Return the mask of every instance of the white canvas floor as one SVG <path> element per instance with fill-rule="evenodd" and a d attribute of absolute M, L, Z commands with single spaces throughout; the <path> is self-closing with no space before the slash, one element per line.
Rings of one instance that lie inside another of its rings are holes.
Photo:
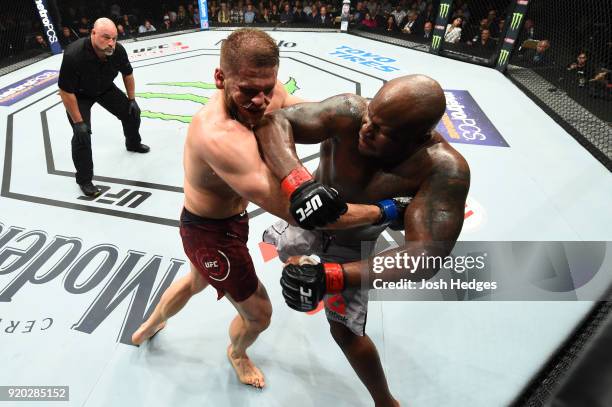
<path fill-rule="evenodd" d="M 235 311 L 227 301 L 218 302 L 212 289 L 197 296 L 152 341 L 139 348 L 124 344 L 134 327 L 157 301 L 165 284 L 189 271 L 176 226 L 182 203 L 182 149 L 187 126 L 184 120 L 202 106 L 212 91 L 206 89 L 218 60 L 220 42 L 228 33 L 217 30 L 125 44 L 133 58 L 139 103 L 144 112 L 141 132 L 152 153 L 141 156 L 124 151 L 120 123 L 97 105 L 91 112 L 96 183 L 109 189 L 95 201 L 83 200 L 74 181 L 70 150 L 70 128 L 55 85 L 0 110 L 0 155 L 3 159 L 0 205 L 0 385 L 70 385 L 70 403 L 75 406 L 171 405 L 194 406 L 372 406 L 366 391 L 330 337 L 323 314 L 299 314 L 285 307 L 278 282 L 281 266 L 277 258 L 265 261 L 259 246 L 263 229 L 275 219 L 253 206 L 249 247 L 259 276 L 267 288 L 274 307 L 273 322 L 249 353 L 266 374 L 267 388 L 262 392 L 239 385 L 226 359 L 227 327 Z M 612 179 L 608 171 L 559 126 L 499 72 L 344 34 L 330 33 L 270 32 L 281 43 L 280 81 L 297 85 L 296 95 L 313 101 L 347 91 L 371 97 L 385 81 L 404 74 L 424 72 L 440 82 L 445 90 L 467 91 L 509 147 L 455 143 L 471 165 L 472 181 L 462 240 L 597 240 L 612 241 Z M 379 348 L 393 394 L 406 406 L 503 406 L 509 404 L 593 305 L 589 302 L 375 302 L 370 305 L 367 331 Z M 43 70 L 59 70 L 61 54 L 1 77 L 0 89 Z M 369 51 L 394 69 L 389 72 L 338 57 L 338 48 Z M 44 250 L 63 239 L 75 241 L 74 252 L 45 255 Z M 299 146 L 300 157 L 309 157 L 318 152 L 317 146 Z M 318 159 L 311 158 L 306 167 L 315 168 Z M 139 54 L 132 50 L 156 46 Z M 176 82 L 202 82 L 196 86 Z"/>

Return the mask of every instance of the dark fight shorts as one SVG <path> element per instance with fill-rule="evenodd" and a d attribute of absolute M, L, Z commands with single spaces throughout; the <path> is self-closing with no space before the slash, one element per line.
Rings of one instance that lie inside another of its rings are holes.
<path fill-rule="evenodd" d="M 183 209 L 180 222 L 180 232 L 185 252 L 191 262 L 202 276 L 216 289 L 220 300 L 227 292 L 236 303 L 243 301 L 250 297 L 256 290 L 258 286 L 258 279 L 247 246 L 248 235 L 249 231 L 248 218 L 246 211 L 238 215 L 223 219 L 213 219 L 203 218 Z"/>

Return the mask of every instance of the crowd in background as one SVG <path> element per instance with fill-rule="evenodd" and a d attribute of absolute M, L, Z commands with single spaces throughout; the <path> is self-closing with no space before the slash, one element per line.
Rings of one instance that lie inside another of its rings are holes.
<path fill-rule="evenodd" d="M 171 1 L 120 0 L 98 1 L 56 0 L 59 14 L 54 16 L 58 38 L 64 47 L 80 37 L 88 36 L 96 18 L 103 16 L 111 18 L 117 24 L 119 39 L 155 33 L 190 29 L 200 26 L 200 13 L 197 0 Z M 551 37 L 556 36 L 549 26 L 541 27 L 531 18 L 526 21 L 512 62 L 537 69 L 553 68 L 558 76 L 563 72 L 562 79 L 574 81 L 578 87 L 588 87 L 593 81 L 607 86 L 611 83 L 610 70 L 611 38 L 600 38 L 588 45 L 597 44 L 596 49 L 589 49 L 586 45 L 577 44 L 570 58 L 567 53 L 554 52 L 558 46 Z M 342 0 L 208 0 L 208 18 L 211 26 L 230 25 L 292 25 L 296 26 L 339 27 Z M 440 0 L 352 0 L 350 11 L 350 27 L 424 43 L 431 42 Z M 506 26 L 505 18 L 510 0 L 455 0 L 450 18 L 444 34 L 445 47 L 487 58 L 495 55 Z M 2 57 L 26 50 L 48 51 L 47 37 L 43 35 L 41 24 L 33 9 L 28 14 L 27 5 L 0 8 L 0 32 Z"/>

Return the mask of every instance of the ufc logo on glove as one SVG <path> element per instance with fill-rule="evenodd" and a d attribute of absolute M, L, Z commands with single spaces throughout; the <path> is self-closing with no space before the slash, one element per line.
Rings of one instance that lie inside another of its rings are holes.
<path fill-rule="evenodd" d="M 305 208 L 296 208 L 296 212 L 299 216 L 298 222 L 302 222 L 323 205 L 319 195 L 314 195 L 310 200 L 306 202 Z"/>

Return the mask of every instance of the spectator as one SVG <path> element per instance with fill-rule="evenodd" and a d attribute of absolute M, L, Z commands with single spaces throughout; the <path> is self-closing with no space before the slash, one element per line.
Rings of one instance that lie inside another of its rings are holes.
<path fill-rule="evenodd" d="M 313 24 L 315 25 L 328 26 L 332 26 L 333 24 L 333 17 L 327 13 L 327 8 L 326 6 L 322 6 L 321 5 L 319 15 L 315 17 L 317 18 L 313 18 Z"/>
<path fill-rule="evenodd" d="M 62 29 L 62 33 L 60 39 L 59 38 L 60 43 L 64 48 L 74 41 L 79 38 L 72 31 L 68 26 L 64 26 Z"/>
<path fill-rule="evenodd" d="M 303 10 L 302 6 L 298 5 L 293 18 L 293 22 L 297 24 L 304 24 L 308 22 L 308 16 Z"/>
<path fill-rule="evenodd" d="M 576 82 L 579 87 L 585 87 L 589 79 L 594 77 L 594 72 L 591 66 L 588 62 L 588 58 L 586 52 L 580 52 L 577 57 L 575 62 L 572 63 L 567 66 L 567 70 L 570 75 L 574 76 Z"/>
<path fill-rule="evenodd" d="M 431 22 L 433 23 L 436 19 L 436 11 L 434 7 L 433 3 L 428 3 L 425 12 L 421 14 L 426 22 Z"/>
<path fill-rule="evenodd" d="M 124 28 L 122 24 L 117 24 L 117 36 L 118 40 L 120 40 L 127 39 L 128 37 L 127 33 L 126 33 Z"/>
<path fill-rule="evenodd" d="M 113 3 L 110 7 L 110 15 L 112 20 L 115 21 L 120 21 L 121 14 L 121 10 L 120 6 L 116 3 Z"/>
<path fill-rule="evenodd" d="M 398 32 L 398 27 L 395 22 L 395 18 L 393 15 L 389 15 L 386 22 L 385 31 L 388 34 L 390 34 Z"/>
<path fill-rule="evenodd" d="M 247 9 L 244 14 L 244 22 L 247 24 L 251 24 L 256 21 L 255 20 L 256 15 L 252 4 L 247 4 Z"/>
<path fill-rule="evenodd" d="M 548 40 L 540 40 L 537 45 L 535 52 L 533 56 L 529 56 L 528 52 L 526 55 L 528 56 L 527 59 L 530 65 L 537 66 L 541 67 L 554 64 L 550 58 L 549 52 L 550 44 Z"/>
<path fill-rule="evenodd" d="M 187 14 L 185 7 L 183 5 L 179 5 L 178 7 L 176 20 L 175 25 L 177 29 L 185 29 L 189 27 L 190 23 L 189 24 L 190 19 L 188 15 Z"/>
<path fill-rule="evenodd" d="M 33 49 L 39 50 L 48 51 L 51 49 L 47 43 L 42 35 L 38 34 L 34 37 Z"/>
<path fill-rule="evenodd" d="M 209 4 L 209 10 L 208 17 L 210 21 L 213 21 L 217 20 L 218 7 L 215 1 L 214 1 L 210 3 Z"/>
<path fill-rule="evenodd" d="M 433 24 L 431 21 L 427 21 L 424 25 L 424 28 L 422 38 L 428 40 L 426 39 L 431 39 L 433 34 Z"/>
<path fill-rule="evenodd" d="M 494 50 L 497 44 L 491 37 L 489 29 L 484 29 L 481 33 L 478 39 L 471 45 L 476 49 L 483 50 L 487 50 L 489 51 Z"/>
<path fill-rule="evenodd" d="M 410 34 L 417 34 L 419 30 L 418 28 L 417 21 L 418 16 L 415 11 L 411 11 L 408 15 L 408 20 L 402 30 L 403 33 Z"/>
<path fill-rule="evenodd" d="M 294 14 L 291 11 L 289 3 L 285 3 L 284 8 L 283 6 L 283 11 L 280 15 L 280 22 L 286 24 L 291 24 L 293 21 Z"/>
<path fill-rule="evenodd" d="M 446 30 L 444 38 L 445 42 L 452 43 L 458 43 L 461 38 L 462 27 L 461 29 L 462 22 L 462 18 L 458 17 L 453 20 L 452 24 L 448 24 Z"/>
<path fill-rule="evenodd" d="M 532 19 L 527 19 L 524 24 L 523 33 L 525 37 L 524 36 L 525 41 L 527 39 L 531 40 L 535 39 L 535 30 L 534 23 Z"/>
<path fill-rule="evenodd" d="M 230 14 L 227 9 L 227 4 L 223 2 L 220 5 L 221 7 L 219 11 L 217 16 L 217 20 L 219 23 L 226 24 L 230 22 Z"/>
<path fill-rule="evenodd" d="M 400 4 L 397 4 L 395 10 L 390 14 L 394 17 L 396 25 L 399 27 L 402 23 L 407 14 L 402 8 Z"/>
<path fill-rule="evenodd" d="M 265 7 L 262 12 L 260 18 L 261 22 L 270 23 L 270 16 L 269 9 L 266 7 Z"/>
<path fill-rule="evenodd" d="M 244 19 L 244 17 L 243 12 L 239 9 L 238 5 L 233 5 L 230 11 L 230 22 L 233 24 L 239 24 L 243 23 Z"/>
<path fill-rule="evenodd" d="M 193 9 L 193 13 L 192 17 L 193 25 L 197 27 L 198 26 L 200 25 L 200 17 L 199 8 L 195 7 Z"/>
<path fill-rule="evenodd" d="M 280 21 L 280 16 L 278 10 L 278 8 L 276 4 L 272 4 L 271 8 L 270 9 L 270 23 L 279 23 Z"/>
<path fill-rule="evenodd" d="M 357 3 L 354 11 L 352 21 L 353 19 L 354 24 L 360 24 L 361 22 L 365 16 L 365 12 L 364 5 L 362 1 L 358 1 Z"/>
<path fill-rule="evenodd" d="M 391 14 L 394 9 L 392 5 L 389 0 L 385 0 L 380 8 L 380 9 L 384 15 L 388 15 Z"/>
<path fill-rule="evenodd" d="M 145 19 L 144 23 L 140 26 L 139 25 L 138 32 L 140 34 L 154 32 L 156 31 L 156 28 L 152 25 L 150 20 L 146 19 Z"/>
<path fill-rule="evenodd" d="M 88 17 L 84 16 L 80 19 L 77 29 L 78 27 L 79 36 L 81 37 L 88 36 L 92 27 Z"/>
<path fill-rule="evenodd" d="M 377 23 L 375 19 L 372 18 L 369 12 L 366 12 L 364 18 L 361 22 L 361 25 L 366 28 L 370 29 L 374 29 L 377 27 Z"/>
<path fill-rule="evenodd" d="M 497 38 L 499 34 L 499 23 L 497 19 L 497 12 L 495 9 L 491 9 L 488 13 L 487 18 L 488 24 L 488 28 L 490 31 L 492 37 Z"/>
<path fill-rule="evenodd" d="M 170 22 L 170 18 L 168 15 L 164 15 L 162 24 L 161 29 L 161 31 L 167 32 L 175 30 L 174 29 L 174 27 L 171 21 Z"/>
<path fill-rule="evenodd" d="M 130 18 L 127 14 L 124 14 L 122 20 L 122 24 L 125 31 L 128 35 L 131 35 L 135 33 L 137 29 L 135 25 L 136 24 L 133 24 Z"/>
<path fill-rule="evenodd" d="M 305 5 L 303 10 L 305 14 L 306 14 L 310 17 L 312 14 L 312 9 L 313 9 L 312 5 L 312 1 L 310 1 L 306 4 L 308 5 Z"/>

